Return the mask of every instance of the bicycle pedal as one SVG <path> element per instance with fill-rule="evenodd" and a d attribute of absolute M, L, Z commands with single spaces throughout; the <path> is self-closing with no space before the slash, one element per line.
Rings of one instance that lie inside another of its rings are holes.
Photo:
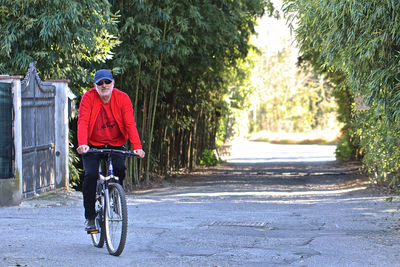
<path fill-rule="evenodd" d="M 87 231 L 87 234 L 98 234 L 99 232 L 100 231 L 96 229 L 96 230 Z"/>

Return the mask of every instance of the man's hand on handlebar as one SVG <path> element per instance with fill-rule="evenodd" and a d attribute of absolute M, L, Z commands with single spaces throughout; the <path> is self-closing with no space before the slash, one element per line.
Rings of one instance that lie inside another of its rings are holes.
<path fill-rule="evenodd" d="M 87 145 L 82 145 L 78 147 L 77 150 L 78 154 L 84 154 L 89 150 L 89 146 Z"/>
<path fill-rule="evenodd" d="M 82 145 L 77 148 L 77 152 L 80 154 L 84 154 L 88 152 L 90 148 L 88 145 Z M 136 155 L 140 158 L 144 158 L 145 156 L 145 152 L 141 149 L 137 149 L 132 151 L 134 152 L 132 153 L 138 154 Z"/>
<path fill-rule="evenodd" d="M 137 149 L 132 151 L 140 157 L 138 158 L 144 158 L 145 156 L 145 152 L 141 149 Z"/>

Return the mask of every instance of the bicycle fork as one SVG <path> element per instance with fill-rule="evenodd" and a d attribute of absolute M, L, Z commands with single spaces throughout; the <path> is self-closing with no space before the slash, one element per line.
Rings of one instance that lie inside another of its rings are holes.
<path fill-rule="evenodd" d="M 105 183 L 109 183 L 110 179 L 114 179 L 117 181 L 119 180 L 118 177 L 114 176 L 113 171 L 113 167 L 111 159 L 109 161 L 108 168 L 108 172 L 106 177 L 102 175 L 101 168 L 99 168 L 99 176 L 103 187 L 104 197 L 104 202 L 103 204 L 107 213 L 108 218 L 112 218 L 110 202 L 110 198 L 109 187 L 105 185 L 107 184 Z"/>
<path fill-rule="evenodd" d="M 109 190 L 107 187 L 104 192 L 105 196 L 105 200 L 106 210 L 108 218 L 111 218 L 111 209 L 110 205 Z"/>

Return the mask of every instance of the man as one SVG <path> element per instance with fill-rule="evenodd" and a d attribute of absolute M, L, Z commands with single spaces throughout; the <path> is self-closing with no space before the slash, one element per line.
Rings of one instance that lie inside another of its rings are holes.
<path fill-rule="evenodd" d="M 85 210 L 85 231 L 91 231 L 96 229 L 94 220 L 96 215 L 95 210 L 95 198 L 100 156 L 92 154 L 84 154 L 89 150 L 89 146 L 97 148 L 105 148 L 124 149 L 123 145 L 129 139 L 132 145 L 134 153 L 138 154 L 141 159 L 146 155 L 142 148 L 133 113 L 132 103 L 128 95 L 114 87 L 114 80 L 111 71 L 105 69 L 101 69 L 96 72 L 94 76 L 94 87 L 83 95 L 79 108 L 78 125 L 78 146 L 77 151 L 82 157 L 85 172 L 83 186 L 83 202 Z M 119 155 L 112 155 L 114 174 L 119 177 L 119 181 L 121 184 L 125 176 L 125 164 L 124 157 Z"/>

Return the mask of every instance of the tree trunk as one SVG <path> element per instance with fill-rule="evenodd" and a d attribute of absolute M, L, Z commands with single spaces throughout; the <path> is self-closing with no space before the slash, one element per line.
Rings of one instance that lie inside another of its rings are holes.
<path fill-rule="evenodd" d="M 154 105 L 152 113 L 151 125 L 150 130 L 148 146 L 148 152 L 146 168 L 146 183 L 149 183 L 149 179 L 150 179 L 149 175 L 150 165 L 151 151 L 153 134 L 154 128 L 155 116 L 157 108 L 158 93 L 159 91 L 162 67 L 163 53 L 161 53 L 160 58 L 158 71 L 157 76 L 157 82 L 156 89 L 154 97 L 154 101 L 153 105 Z M 161 40 L 165 40 L 165 39 L 167 23 L 165 20 L 164 24 L 163 35 L 163 39 Z"/>

